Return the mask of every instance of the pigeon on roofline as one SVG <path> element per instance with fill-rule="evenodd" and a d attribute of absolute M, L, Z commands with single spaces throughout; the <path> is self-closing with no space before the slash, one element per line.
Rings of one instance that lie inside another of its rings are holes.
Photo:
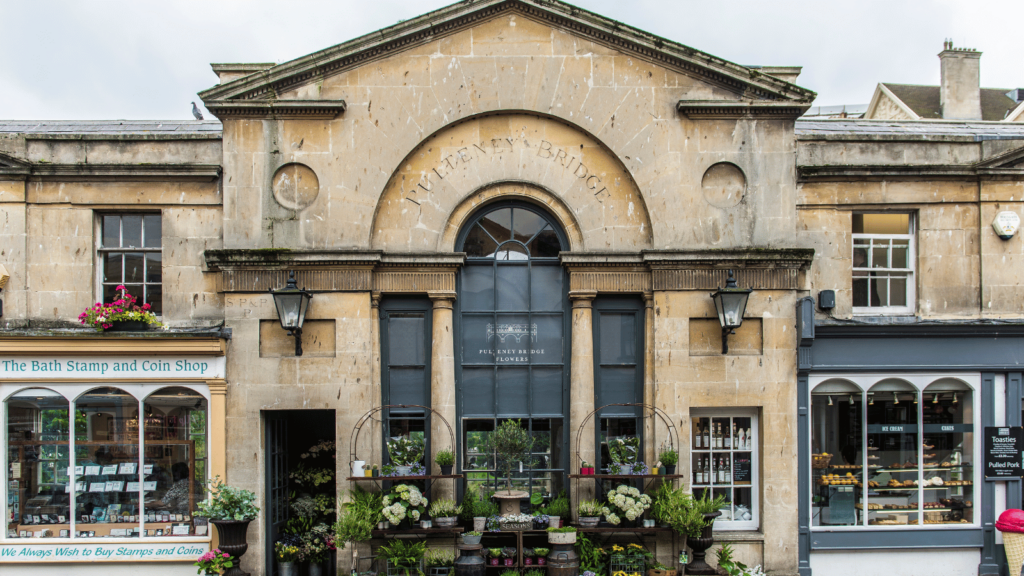
<path fill-rule="evenodd" d="M 192 103 L 192 113 L 195 119 L 198 120 L 202 120 L 204 119 L 203 115 L 197 107 L 194 101 Z"/>

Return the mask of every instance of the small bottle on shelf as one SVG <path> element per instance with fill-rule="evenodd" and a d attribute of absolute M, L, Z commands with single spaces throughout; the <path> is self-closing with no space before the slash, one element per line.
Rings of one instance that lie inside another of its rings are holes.
<path fill-rule="evenodd" d="M 696 449 L 701 449 L 702 443 L 701 441 L 702 437 L 702 433 L 700 424 L 699 420 L 695 420 L 695 428 L 694 441 Z"/>
<path fill-rule="evenodd" d="M 710 449 L 711 446 L 709 441 L 710 437 L 710 433 L 709 426 L 710 428 L 710 423 L 703 426 L 703 445 L 704 449 Z"/>
<path fill-rule="evenodd" d="M 739 435 L 736 440 L 737 444 L 737 449 L 741 450 L 745 449 L 745 439 L 746 437 L 743 428 L 739 428 Z"/>
<path fill-rule="evenodd" d="M 722 430 L 721 423 L 717 423 L 716 429 L 716 433 L 715 448 L 718 449 L 722 449 L 723 445 L 723 435 Z"/>
<path fill-rule="evenodd" d="M 748 427 L 746 430 L 746 438 L 744 448 L 746 450 L 751 450 L 751 445 L 752 441 L 751 436 L 751 429 Z"/>
<path fill-rule="evenodd" d="M 735 435 L 735 423 L 732 426 L 731 434 L 729 430 L 727 426 L 724 442 L 724 448 L 728 450 L 732 448 L 732 439 Z"/>
<path fill-rule="evenodd" d="M 703 460 L 702 469 L 701 484 L 709 484 L 710 480 L 708 466 L 708 459 L 706 456 Z"/>
<path fill-rule="evenodd" d="M 730 460 L 728 456 L 724 460 L 723 483 L 728 484 L 732 484 L 732 478 Z"/>

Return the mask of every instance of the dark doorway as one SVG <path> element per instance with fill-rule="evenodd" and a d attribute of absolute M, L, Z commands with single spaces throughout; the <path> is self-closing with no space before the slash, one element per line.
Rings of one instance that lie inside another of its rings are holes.
<path fill-rule="evenodd" d="M 265 574 L 277 575 L 274 545 L 281 538 L 302 538 L 315 526 L 321 524 L 333 527 L 336 517 L 335 512 L 317 504 L 329 503 L 331 509 L 336 501 L 336 483 L 335 410 L 284 410 L 286 411 L 263 411 L 265 430 L 265 489 L 266 499 L 263 512 L 266 520 L 265 559 Z M 328 574 L 336 572 L 336 560 L 332 554 L 326 564 Z"/>

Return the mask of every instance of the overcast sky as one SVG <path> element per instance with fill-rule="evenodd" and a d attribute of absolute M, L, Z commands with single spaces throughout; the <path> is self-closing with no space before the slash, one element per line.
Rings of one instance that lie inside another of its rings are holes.
<path fill-rule="evenodd" d="M 196 93 L 217 83 L 210 62 L 284 62 L 452 3 L 445 0 L 336 0 L 166 1 L 0 0 L 3 41 L 0 60 L 0 119 L 187 119 Z M 1004 88 L 1024 87 L 1024 68 L 1021 53 L 1024 1 L 944 1 L 866 0 L 835 2 L 816 0 L 728 0 L 576 0 L 578 6 L 739 64 L 800 65 L 804 70 L 797 83 L 818 93 L 816 105 L 867 104 L 878 81 L 938 85 L 940 53 L 944 37 L 984 52 L 981 62 L 981 86 Z"/>

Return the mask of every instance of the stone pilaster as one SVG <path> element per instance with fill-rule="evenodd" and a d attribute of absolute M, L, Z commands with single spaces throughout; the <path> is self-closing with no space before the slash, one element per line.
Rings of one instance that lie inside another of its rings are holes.
<path fill-rule="evenodd" d="M 592 464 L 595 460 L 595 418 L 589 419 L 581 432 L 577 443 L 577 435 L 580 426 L 595 407 L 593 331 L 592 304 L 597 293 L 593 291 L 575 291 L 570 293 L 572 305 L 570 416 L 569 427 L 572 439 L 569 469 L 570 473 L 578 473 L 582 460 Z M 594 487 L 592 482 L 587 481 L 579 483 L 579 490 L 573 491 L 572 500 L 574 515 L 578 501 L 594 498 Z"/>
<path fill-rule="evenodd" d="M 429 294 L 433 304 L 431 362 L 431 407 L 436 411 L 431 418 L 431 452 L 428 473 L 433 474 L 440 473 L 440 469 L 433 462 L 437 451 L 443 449 L 456 449 L 452 444 L 449 428 L 437 416 L 443 417 L 453 427 L 456 419 L 453 319 L 453 304 L 456 295 L 452 292 L 433 292 Z M 435 490 L 435 498 L 440 497 L 454 498 L 450 482 L 437 482 Z"/>
<path fill-rule="evenodd" d="M 648 291 L 643 294 L 645 307 L 644 324 L 644 340 L 643 373 L 644 377 L 642 402 L 649 406 L 655 406 L 654 348 L 655 341 L 654 328 L 654 311 L 653 292 Z M 648 439 L 645 443 L 645 461 L 650 467 L 656 462 L 660 446 L 656 445 L 654 439 L 659 438 L 665 438 L 665 430 L 657 431 L 658 421 L 653 409 L 643 409 L 644 438 Z"/>

